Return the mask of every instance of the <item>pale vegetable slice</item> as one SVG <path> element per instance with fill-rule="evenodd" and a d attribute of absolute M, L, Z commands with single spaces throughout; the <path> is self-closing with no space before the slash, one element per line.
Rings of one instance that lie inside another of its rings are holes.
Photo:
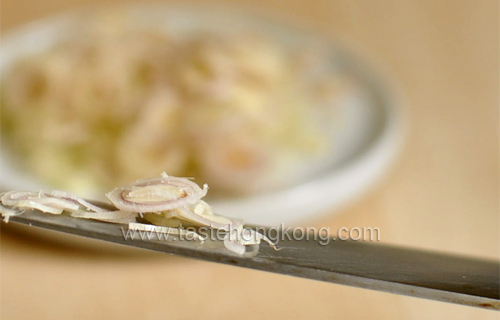
<path fill-rule="evenodd" d="M 144 219 L 150 222 L 154 225 L 167 227 L 176 228 L 183 226 L 183 221 L 180 220 L 175 218 L 166 218 L 165 216 L 155 213 L 146 213 L 142 215 Z"/>
<path fill-rule="evenodd" d="M 183 229 L 167 227 L 151 225 L 147 224 L 137 223 L 129 223 L 128 227 L 131 230 L 159 233 L 169 235 L 179 235 L 192 237 L 192 239 L 198 240 L 202 242 L 206 239 L 200 235 L 196 232 Z"/>
<path fill-rule="evenodd" d="M 239 242 L 243 229 L 243 222 L 239 220 L 235 220 L 229 231 L 224 239 L 224 246 L 229 250 L 236 253 L 241 255 L 245 253 L 246 249 L 245 244 Z"/>
<path fill-rule="evenodd" d="M 201 200 L 196 203 L 196 204 L 193 211 L 197 214 L 204 215 L 213 215 L 213 212 L 211 207 L 205 201 Z"/>
<path fill-rule="evenodd" d="M 193 182 L 185 178 L 171 177 L 163 173 L 159 178 L 140 180 L 129 186 L 115 189 L 106 195 L 113 204 L 120 210 L 145 213 L 146 212 L 160 212 L 180 208 L 195 203 L 205 196 L 209 187 L 205 184 L 203 189 Z"/>
<path fill-rule="evenodd" d="M 49 194 L 41 191 L 37 192 L 23 191 L 10 191 L 1 195 L 1 200 L 2 204 L 21 209 L 33 209 L 52 214 L 60 214 L 64 211 L 68 211 L 71 217 L 98 220 L 108 222 L 124 224 L 136 221 L 137 213 L 133 212 L 115 211 L 110 211 L 94 205 L 81 198 L 63 191 L 54 191 Z M 13 215 L 12 210 L 4 207 L 0 213 L 7 219 Z"/>
<path fill-rule="evenodd" d="M 1 194 L 1 199 L 2 204 L 7 205 L 14 206 L 19 199 L 25 199 L 29 197 L 41 197 L 41 192 L 21 191 L 9 191 Z"/>
<path fill-rule="evenodd" d="M 9 208 L 2 205 L 0 205 L 0 214 L 3 218 L 3 221 L 7 223 L 9 222 L 10 217 L 15 216 L 22 214 L 22 211 L 11 209 L 13 208 Z"/>
<path fill-rule="evenodd" d="M 96 212 L 105 212 L 109 210 L 107 210 L 92 204 L 85 200 L 81 198 L 64 191 L 55 190 L 57 191 L 51 191 L 51 195 L 58 198 L 62 198 L 73 201 L 84 207 L 88 210 L 90 210 Z"/>
<path fill-rule="evenodd" d="M 71 217 L 80 218 L 96 220 L 108 222 L 118 223 L 125 224 L 135 222 L 138 214 L 134 212 L 116 211 L 101 211 L 97 212 L 83 211 L 76 211 L 70 213 Z"/>
<path fill-rule="evenodd" d="M 243 255 L 245 246 L 255 245 L 259 245 L 263 239 L 267 244 L 275 250 L 279 250 L 273 242 L 269 238 L 262 234 L 252 229 L 248 228 L 243 228 L 243 221 L 234 220 L 234 224 L 228 233 L 224 240 L 224 244 L 227 249 Z"/>
<path fill-rule="evenodd" d="M 61 214 L 63 210 L 73 211 L 78 210 L 80 206 L 71 201 L 50 196 L 41 191 L 39 192 L 17 191 L 9 191 L 2 195 L 1 201 L 3 205 L 26 209 L 36 209 L 45 212 L 55 214 Z"/>
<path fill-rule="evenodd" d="M 22 209 L 33 209 L 41 211 L 47 213 L 56 214 L 60 214 L 65 210 L 62 208 L 58 208 L 42 204 L 42 203 L 36 201 L 26 200 L 21 200 L 16 203 L 15 207 Z"/>
<path fill-rule="evenodd" d="M 269 238 L 262 234 L 254 230 L 249 228 L 246 228 L 241 231 L 240 236 L 237 242 L 242 245 L 256 245 L 261 243 L 261 240 L 263 240 L 269 244 L 269 246 L 276 250 L 280 250 L 275 245 Z"/>
<path fill-rule="evenodd" d="M 196 211 L 201 212 L 198 210 L 196 210 L 197 206 L 189 206 L 191 207 L 178 208 L 176 211 L 177 217 L 195 224 L 202 226 L 207 226 L 212 228 L 225 230 L 228 231 L 231 225 L 234 221 L 231 219 L 213 214 L 208 214 L 196 213 Z"/>
<path fill-rule="evenodd" d="M 227 236 L 226 237 L 224 240 L 224 245 L 226 248 L 227 249 L 238 254 L 242 255 L 246 252 L 246 248 L 245 245 L 240 244 L 236 241 L 230 240 L 230 238 L 231 237 Z"/>
<path fill-rule="evenodd" d="M 1 200 L 2 204 L 27 209 L 36 209 L 45 212 L 55 214 L 60 214 L 64 211 L 74 212 L 81 211 L 83 206 L 87 212 L 93 211 L 94 212 L 107 212 L 107 210 L 94 205 L 79 197 L 63 191 L 53 191 L 50 193 L 46 193 L 42 191 L 37 192 L 23 191 L 10 191 L 2 195 Z"/>

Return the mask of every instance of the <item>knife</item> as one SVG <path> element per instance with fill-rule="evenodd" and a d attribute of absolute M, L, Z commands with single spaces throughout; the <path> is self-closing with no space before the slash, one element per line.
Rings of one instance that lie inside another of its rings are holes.
<path fill-rule="evenodd" d="M 23 214 L 11 217 L 9 221 L 28 225 L 161 252 L 236 266 L 293 276 L 417 297 L 495 310 L 500 310 L 500 262 L 426 251 L 350 240 L 342 241 L 331 238 L 327 245 L 322 245 L 311 237 L 300 240 L 289 240 L 285 237 L 279 241 L 279 252 L 263 244 L 256 250 L 240 255 L 228 251 L 220 240 L 208 239 L 204 242 L 181 240 L 173 236 L 161 238 L 136 235 L 132 238 L 127 232 L 127 226 L 91 220 L 79 219 L 64 215 L 52 215 L 33 210 L 26 210 Z"/>

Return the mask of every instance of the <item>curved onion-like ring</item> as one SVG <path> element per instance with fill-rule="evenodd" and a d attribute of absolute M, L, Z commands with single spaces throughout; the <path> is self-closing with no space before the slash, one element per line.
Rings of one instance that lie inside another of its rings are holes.
<path fill-rule="evenodd" d="M 108 198 L 119 210 L 143 213 L 150 212 L 160 212 L 175 209 L 195 203 L 205 196 L 209 187 L 205 184 L 203 189 L 193 182 L 185 178 L 171 177 L 163 173 L 160 178 L 140 180 L 129 186 L 121 188 L 117 188 L 107 194 Z"/>
<path fill-rule="evenodd" d="M 61 214 L 63 210 L 71 211 L 75 211 L 79 209 L 80 205 L 68 200 L 50 196 L 42 192 L 16 191 L 10 191 L 3 194 L 1 201 L 3 205 L 26 209 L 36 209 L 45 212 L 55 214 Z"/>
<path fill-rule="evenodd" d="M 64 191 L 55 190 L 57 191 L 51 191 L 51 196 L 68 200 L 76 203 L 86 208 L 87 210 L 97 212 L 107 212 L 108 210 L 102 208 L 92 204 L 85 200 L 81 198 Z"/>

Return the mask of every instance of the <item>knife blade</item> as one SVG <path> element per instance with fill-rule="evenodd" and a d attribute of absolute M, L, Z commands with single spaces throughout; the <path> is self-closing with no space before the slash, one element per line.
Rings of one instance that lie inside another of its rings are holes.
<path fill-rule="evenodd" d="M 225 249 L 222 240 L 210 239 L 204 242 L 181 240 L 173 236 L 161 238 L 148 236 L 149 232 L 136 235 L 127 234 L 127 226 L 83 219 L 78 219 L 63 215 L 52 215 L 33 210 L 27 210 L 21 215 L 11 217 L 9 221 L 52 230 L 177 255 L 236 266 L 293 276 L 423 298 L 495 310 L 500 310 L 500 262 L 475 258 L 358 241 L 342 241 L 331 238 L 328 245 L 322 245 L 312 238 L 300 240 L 279 239 L 280 250 L 276 251 L 264 244 L 260 245 L 259 251 L 251 250 L 244 255 L 235 254 Z"/>

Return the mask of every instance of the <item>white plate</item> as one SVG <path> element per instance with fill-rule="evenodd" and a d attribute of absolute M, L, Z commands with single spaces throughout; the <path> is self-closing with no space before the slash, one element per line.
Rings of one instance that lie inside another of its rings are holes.
<path fill-rule="evenodd" d="M 339 130 L 335 148 L 336 154 L 327 170 L 303 183 L 294 187 L 266 194 L 235 199 L 216 200 L 211 203 L 219 214 L 240 218 L 250 223 L 265 225 L 296 225 L 333 211 L 375 184 L 392 162 L 401 144 L 403 135 L 403 110 L 390 86 L 359 59 L 332 43 L 331 48 L 332 58 L 339 67 L 351 73 L 364 88 L 364 94 L 349 100 L 343 110 L 343 125 Z M 165 28 L 173 32 L 183 33 L 196 32 L 200 29 L 215 31 L 249 31 L 266 34 L 284 43 L 310 42 L 319 38 L 311 34 L 291 27 L 286 27 L 234 11 L 229 11 L 186 8 L 158 5 L 130 5 L 123 8 L 139 25 Z M 30 24 L 4 37 L 2 41 L 0 67 L 0 73 L 3 73 L 21 57 L 46 50 L 63 39 L 70 37 L 76 28 L 85 23 L 86 12 L 74 12 Z M 18 169 L 6 150 L 0 149 L 0 189 L 51 189 L 40 181 L 36 181 L 26 173 Z"/>

